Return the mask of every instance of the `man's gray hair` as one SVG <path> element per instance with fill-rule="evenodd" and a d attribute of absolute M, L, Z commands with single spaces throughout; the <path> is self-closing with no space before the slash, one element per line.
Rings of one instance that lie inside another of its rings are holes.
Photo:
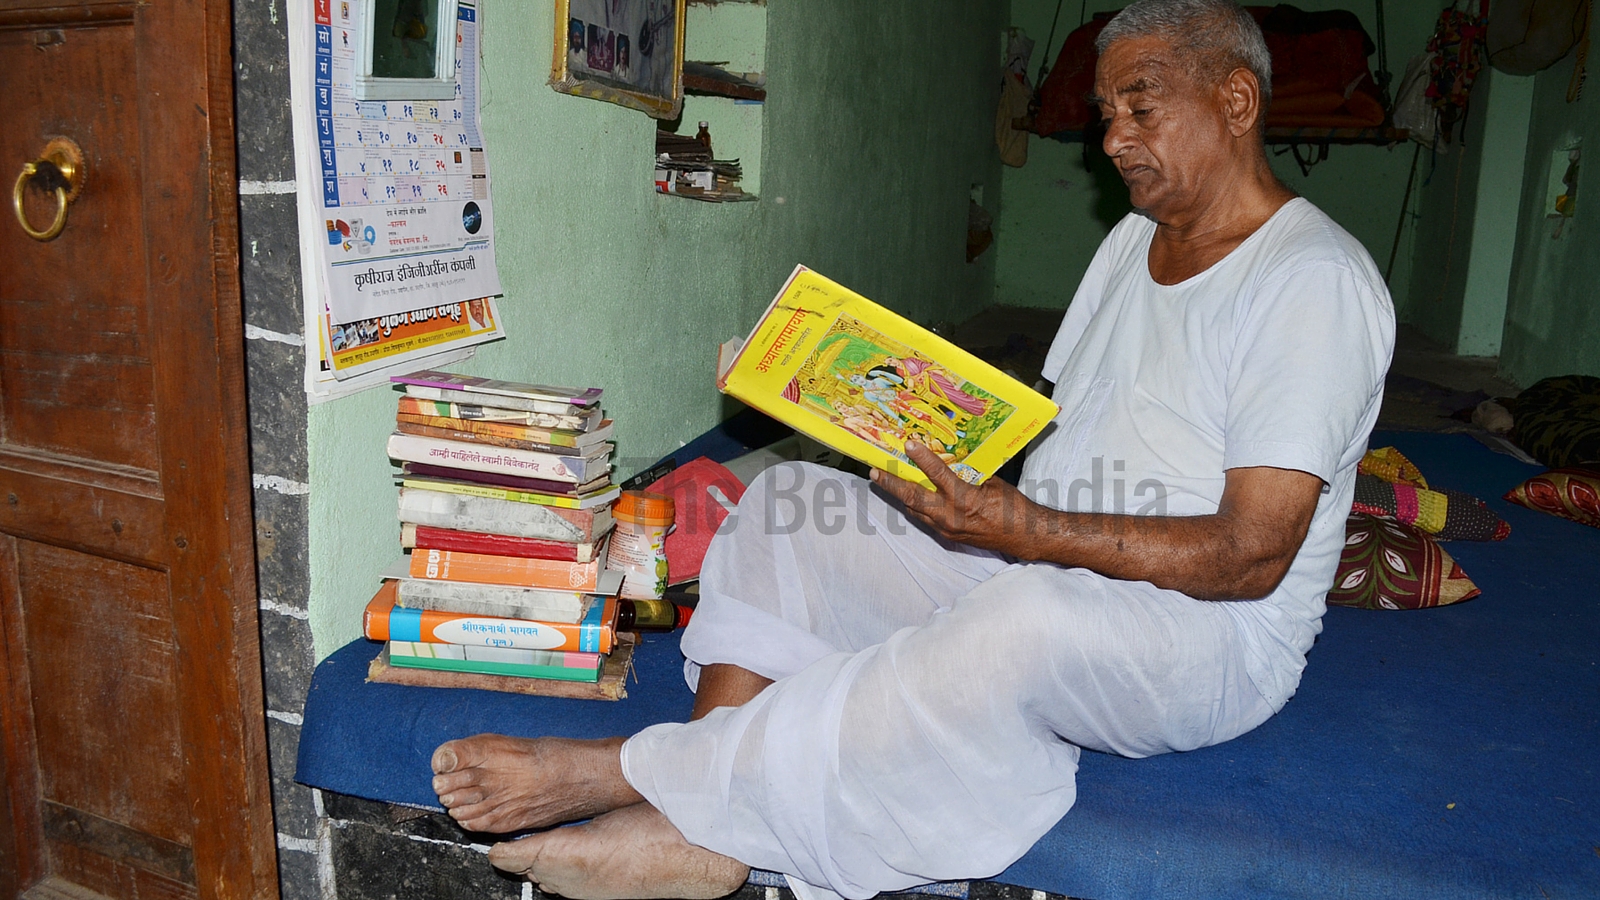
<path fill-rule="evenodd" d="M 1245 67 L 1255 75 L 1260 85 L 1263 116 L 1271 96 L 1271 58 L 1261 31 L 1253 16 L 1232 0 L 1136 0 L 1111 20 L 1096 38 L 1096 50 L 1103 54 L 1111 44 L 1119 40 L 1149 36 L 1158 37 L 1171 45 L 1203 85 L 1210 86 L 1218 83 L 1237 67 Z"/>

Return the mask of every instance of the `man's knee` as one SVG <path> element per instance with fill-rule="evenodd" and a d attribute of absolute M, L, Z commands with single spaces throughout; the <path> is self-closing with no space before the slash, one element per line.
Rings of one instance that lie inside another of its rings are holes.
<path fill-rule="evenodd" d="M 975 587 L 955 603 L 949 613 L 952 625 L 961 633 L 969 635 L 982 646 L 1010 646 L 1019 650 L 1038 651 L 1058 642 L 1059 636 L 1053 634 L 1054 626 L 1073 603 L 1075 592 L 1093 590 L 1088 586 L 1079 587 L 1072 579 L 1064 585 L 1043 579 L 1029 566 L 1015 566 L 1003 570 Z"/>
<path fill-rule="evenodd" d="M 759 529 L 767 535 L 793 535 L 803 530 L 830 537 L 860 526 L 862 517 L 853 512 L 863 503 L 870 482 L 838 470 L 806 462 L 790 461 L 771 466 L 754 478 L 747 489 L 736 513 L 740 520 L 734 527 Z"/>

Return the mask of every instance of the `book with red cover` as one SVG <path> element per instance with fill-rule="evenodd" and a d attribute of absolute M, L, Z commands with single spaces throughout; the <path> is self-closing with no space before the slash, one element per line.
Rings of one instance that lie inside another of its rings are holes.
<path fill-rule="evenodd" d="M 587 563 L 595 559 L 603 541 L 575 543 L 433 527 L 411 523 L 402 523 L 401 542 L 404 549 L 435 549 L 501 556 L 556 560 L 580 563 Z"/>

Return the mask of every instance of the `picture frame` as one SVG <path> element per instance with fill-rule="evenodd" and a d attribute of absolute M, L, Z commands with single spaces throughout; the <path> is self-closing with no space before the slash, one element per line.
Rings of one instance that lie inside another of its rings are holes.
<path fill-rule="evenodd" d="M 457 0 L 356 0 L 359 6 L 359 26 L 356 30 L 354 93 L 357 100 L 454 100 L 456 90 L 455 47 Z"/>
<path fill-rule="evenodd" d="M 683 90 L 684 29 L 687 0 L 555 0 L 555 29 L 550 86 L 558 92 L 616 103 L 658 119 L 676 119 L 682 110 Z"/>

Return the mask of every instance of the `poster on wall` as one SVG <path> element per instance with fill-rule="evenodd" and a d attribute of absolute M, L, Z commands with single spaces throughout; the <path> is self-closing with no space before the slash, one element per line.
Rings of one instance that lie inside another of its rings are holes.
<path fill-rule="evenodd" d="M 358 100 L 354 88 L 357 48 L 363 26 L 382 29 L 384 22 L 362 22 L 364 4 L 355 0 L 300 0 L 290 3 L 291 71 L 306 333 L 308 395 L 316 401 L 387 381 L 389 375 L 466 358 L 474 345 L 505 336 L 495 299 L 501 292 L 496 262 L 489 170 L 480 129 L 478 4 L 464 0 L 456 4 L 455 21 L 440 31 L 455 45 L 455 97 L 448 100 Z"/>
<path fill-rule="evenodd" d="M 682 108 L 683 41 L 685 9 L 683 0 L 557 0 L 551 86 L 559 92 L 617 103 L 661 119 L 676 119 Z"/>

